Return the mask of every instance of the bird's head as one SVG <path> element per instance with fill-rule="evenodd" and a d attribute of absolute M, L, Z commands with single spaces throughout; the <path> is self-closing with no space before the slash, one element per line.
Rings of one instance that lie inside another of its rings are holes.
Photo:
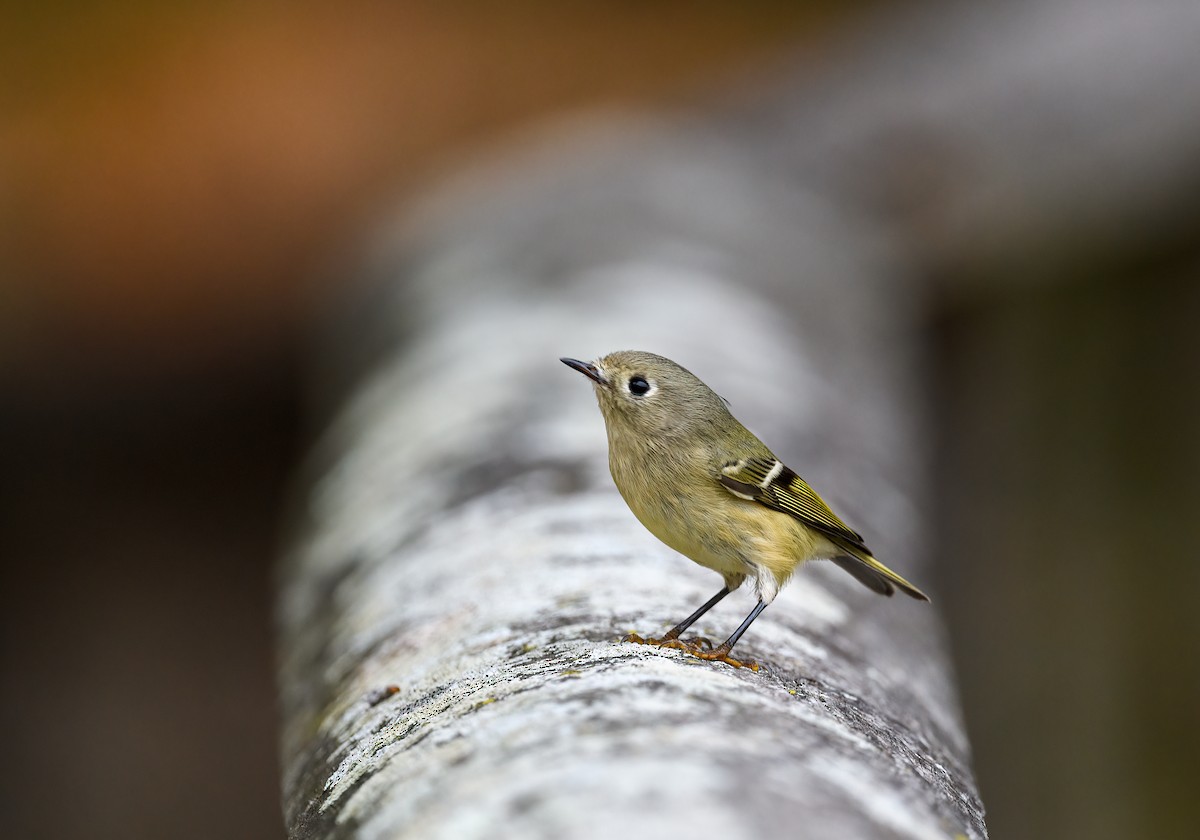
<path fill-rule="evenodd" d="M 568 357 L 560 360 L 592 380 L 601 410 L 610 431 L 629 431 L 642 436 L 673 436 L 722 422 L 729 416 L 723 400 L 690 372 L 667 358 L 643 351 L 617 351 L 588 364 Z"/>

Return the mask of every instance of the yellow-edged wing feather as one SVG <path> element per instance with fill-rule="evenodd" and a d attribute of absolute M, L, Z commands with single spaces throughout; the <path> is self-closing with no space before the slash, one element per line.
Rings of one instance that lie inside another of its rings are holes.
<path fill-rule="evenodd" d="M 846 553 L 832 560 L 869 588 L 884 595 L 891 595 L 897 587 L 912 597 L 928 601 L 928 597 L 912 584 L 874 559 L 861 536 L 840 519 L 811 487 L 800 476 L 773 458 L 748 458 L 726 464 L 719 481 L 734 495 L 790 515 L 826 536 L 833 544 Z"/>

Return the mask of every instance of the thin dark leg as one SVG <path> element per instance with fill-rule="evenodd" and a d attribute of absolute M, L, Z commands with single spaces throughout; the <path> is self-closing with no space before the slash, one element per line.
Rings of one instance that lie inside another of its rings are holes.
<path fill-rule="evenodd" d="M 729 587 L 723 587 L 719 592 L 689 616 L 668 632 L 663 638 L 664 641 L 678 638 L 684 632 L 693 624 L 714 606 L 730 593 Z"/>
<path fill-rule="evenodd" d="M 761 599 L 756 606 L 742 623 L 724 643 L 715 650 L 727 654 L 753 622 L 761 613 L 767 605 Z"/>
<path fill-rule="evenodd" d="M 741 624 L 728 639 L 715 649 L 704 651 L 689 651 L 694 655 L 702 659 L 720 661 L 737 668 L 747 667 L 757 671 L 759 666 L 755 663 L 748 661 L 739 661 L 729 656 L 731 649 L 754 621 L 765 608 L 766 604 L 760 600 L 756 606 Z"/>

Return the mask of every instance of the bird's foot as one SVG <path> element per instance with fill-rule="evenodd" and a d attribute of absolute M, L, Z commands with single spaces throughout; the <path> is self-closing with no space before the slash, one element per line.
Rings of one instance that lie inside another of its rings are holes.
<path fill-rule="evenodd" d="M 729 656 L 730 648 L 723 644 L 715 649 L 711 641 L 706 638 L 697 636 L 686 640 L 677 637 L 665 636 L 661 638 L 644 638 L 635 633 L 631 633 L 624 637 L 624 641 L 680 650 L 704 660 L 723 662 L 735 668 L 745 667 L 755 671 L 759 671 L 759 664 L 749 660 L 742 661 Z"/>
<path fill-rule="evenodd" d="M 710 641 L 699 637 L 695 637 L 690 639 L 674 638 L 666 638 L 654 641 L 659 647 L 676 649 L 691 653 L 696 653 L 712 649 L 712 645 Z"/>
<path fill-rule="evenodd" d="M 751 660 L 738 660 L 729 656 L 730 648 L 723 644 L 717 648 L 709 650 L 702 650 L 692 649 L 688 651 L 700 659 L 723 662 L 735 668 L 747 668 L 757 672 L 760 667 L 757 663 Z"/>
<path fill-rule="evenodd" d="M 686 640 L 669 634 L 659 638 L 644 638 L 635 633 L 631 633 L 624 637 L 622 641 L 640 644 L 678 649 L 688 651 L 704 651 L 713 649 L 712 643 L 708 638 L 697 636 Z"/>
<path fill-rule="evenodd" d="M 670 635 L 659 638 L 644 638 L 635 632 L 631 632 L 622 639 L 622 641 L 631 643 L 655 646 L 662 646 L 678 640 Z"/>

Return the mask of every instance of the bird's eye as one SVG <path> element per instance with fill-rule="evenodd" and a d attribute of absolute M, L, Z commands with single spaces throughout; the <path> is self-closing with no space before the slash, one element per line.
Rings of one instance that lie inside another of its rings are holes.
<path fill-rule="evenodd" d="M 650 385 L 646 379 L 639 374 L 630 378 L 628 385 L 629 392 L 637 396 L 645 395 L 650 389 Z"/>

